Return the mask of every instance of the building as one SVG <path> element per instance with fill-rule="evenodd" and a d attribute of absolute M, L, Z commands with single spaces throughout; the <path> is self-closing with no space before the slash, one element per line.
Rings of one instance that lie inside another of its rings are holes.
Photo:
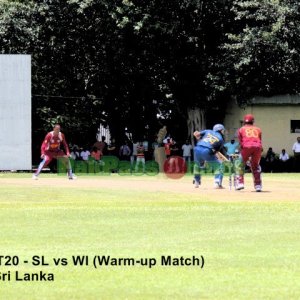
<path fill-rule="evenodd" d="M 264 155 L 268 148 L 272 147 L 274 152 L 278 154 L 284 147 L 289 155 L 293 155 L 292 147 L 300 133 L 300 95 L 277 95 L 279 96 L 267 97 L 256 97 L 252 99 L 243 107 L 238 106 L 234 100 L 230 102 L 226 110 L 225 115 L 224 124 L 227 130 L 226 139 L 229 140 L 236 136 L 237 129 L 243 124 L 243 115 L 250 113 L 255 116 L 255 124 L 261 128 L 263 133 L 263 141 Z"/>

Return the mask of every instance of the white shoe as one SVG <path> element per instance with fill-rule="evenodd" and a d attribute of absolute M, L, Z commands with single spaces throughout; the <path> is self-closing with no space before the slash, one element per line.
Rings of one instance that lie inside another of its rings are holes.
<path fill-rule="evenodd" d="M 244 184 L 240 183 L 238 183 L 236 187 L 236 190 L 240 190 L 244 189 Z"/>
<path fill-rule="evenodd" d="M 69 178 L 69 180 L 76 180 L 77 178 L 78 177 L 74 174 L 73 174 L 67 178 Z"/>
<path fill-rule="evenodd" d="M 261 192 L 262 190 L 262 189 L 261 185 L 256 185 L 255 188 L 256 192 Z"/>
<path fill-rule="evenodd" d="M 32 176 L 33 181 L 34 180 L 38 180 L 38 176 L 34 174 Z"/>

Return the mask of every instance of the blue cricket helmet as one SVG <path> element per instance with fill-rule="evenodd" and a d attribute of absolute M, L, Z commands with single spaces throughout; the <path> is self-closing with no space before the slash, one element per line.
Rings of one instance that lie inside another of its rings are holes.
<path fill-rule="evenodd" d="M 217 124 L 213 126 L 213 131 L 217 131 L 215 132 L 221 131 L 225 131 L 225 129 L 224 125 L 220 124 Z"/>

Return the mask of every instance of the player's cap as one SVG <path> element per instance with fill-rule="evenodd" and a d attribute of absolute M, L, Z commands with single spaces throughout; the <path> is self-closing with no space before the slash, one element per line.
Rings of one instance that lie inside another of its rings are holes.
<path fill-rule="evenodd" d="M 224 130 L 225 132 L 225 128 L 224 125 L 220 124 L 217 124 L 213 126 L 213 131 L 223 131 Z"/>
<path fill-rule="evenodd" d="M 254 116 L 251 114 L 246 114 L 244 117 L 244 122 L 247 123 L 253 123 L 254 121 Z"/>

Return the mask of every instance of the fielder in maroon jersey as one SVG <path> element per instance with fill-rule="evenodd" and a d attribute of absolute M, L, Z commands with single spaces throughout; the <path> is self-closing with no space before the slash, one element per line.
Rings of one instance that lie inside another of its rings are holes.
<path fill-rule="evenodd" d="M 261 192 L 262 188 L 261 171 L 260 162 L 262 151 L 262 133 L 260 128 L 254 125 L 254 117 L 251 113 L 244 116 L 244 126 L 238 130 L 238 137 L 240 144 L 241 149 L 240 151 L 242 159 L 242 163 L 238 173 L 236 176 L 236 189 L 240 190 L 244 188 L 244 168 L 245 164 L 249 161 L 252 174 L 253 174 L 254 187 L 257 192 Z"/>
<path fill-rule="evenodd" d="M 69 179 L 74 179 L 76 178 L 72 171 L 71 164 L 69 159 L 70 153 L 68 145 L 65 138 L 64 134 L 60 132 L 60 125 L 56 124 L 51 132 L 47 133 L 41 146 L 41 156 L 42 160 L 37 170 L 33 175 L 33 179 L 38 179 L 38 176 L 42 169 L 48 165 L 53 159 L 61 159 L 63 163 L 67 166 L 68 176 Z M 60 148 L 61 144 L 64 146 L 65 152 Z"/>

